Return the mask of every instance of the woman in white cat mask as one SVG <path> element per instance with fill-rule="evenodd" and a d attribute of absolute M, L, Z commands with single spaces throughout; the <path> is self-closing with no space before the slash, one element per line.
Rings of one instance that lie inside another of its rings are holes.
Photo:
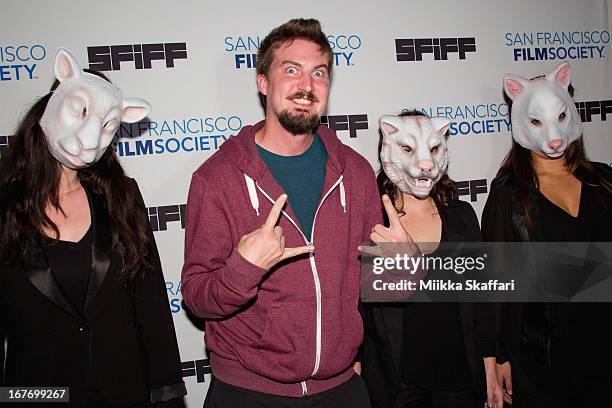
<path fill-rule="evenodd" d="M 121 121 L 135 122 L 144 118 L 151 108 L 144 100 L 126 97 L 101 74 L 83 71 L 74 56 L 67 50 L 59 49 L 54 60 L 55 83 L 50 93 L 38 100 L 26 114 L 0 160 L 0 322 L 0 384 L 7 386 L 70 387 L 63 406 L 117 407 L 181 406 L 185 388 L 181 375 L 179 354 L 158 254 L 142 198 L 135 181 L 125 176 L 114 149 L 108 148 Z"/>
<path fill-rule="evenodd" d="M 561 63 L 548 74 L 530 80 L 510 73 L 503 78 L 504 91 L 511 102 L 512 130 L 512 146 L 492 184 L 482 218 L 482 233 L 485 241 L 601 242 L 612 241 L 612 176 L 608 165 L 587 161 L 580 118 L 571 95 L 569 63 Z M 610 338 L 601 332 L 602 325 L 608 324 L 612 315 L 612 304 L 594 304 L 527 303 L 504 305 L 499 334 L 498 376 L 506 391 L 505 399 L 517 407 L 566 407 L 609 406 L 610 400 L 612 354 L 608 352 Z"/>
<path fill-rule="evenodd" d="M 422 407 L 433 408 L 465 408 L 482 407 L 484 401 L 501 408 L 502 392 L 495 376 L 495 336 L 491 334 L 488 341 L 483 340 L 488 336 L 473 332 L 478 314 L 473 303 L 415 303 L 362 303 L 365 331 L 362 358 L 362 374 L 368 387 L 373 407 L 398 408 Z M 388 227 L 376 225 L 370 238 L 376 243 L 414 241 L 423 253 L 434 253 L 441 242 L 460 242 L 481 241 L 477 216 L 470 204 L 457 199 L 454 184 L 446 173 L 448 164 L 447 133 L 451 121 L 443 117 L 430 118 L 419 112 L 413 111 L 397 116 L 386 115 L 379 119 L 382 137 L 380 156 L 382 169 L 377 178 L 387 216 Z"/>

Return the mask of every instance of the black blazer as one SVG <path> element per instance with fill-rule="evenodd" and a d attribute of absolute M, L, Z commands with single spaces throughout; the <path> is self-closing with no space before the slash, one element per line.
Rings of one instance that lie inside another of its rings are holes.
<path fill-rule="evenodd" d="M 386 323 L 390 319 L 394 319 L 396 323 L 389 326 L 402 327 L 403 317 L 402 304 L 384 303 L 361 303 L 361 309 L 364 321 L 364 341 L 360 355 L 362 363 L 362 376 L 367 385 L 373 408 L 389 408 L 394 406 L 400 389 L 401 381 L 400 371 L 401 333 L 391 333 Z M 483 355 L 488 354 L 483 348 L 490 348 L 491 341 L 485 342 L 485 337 L 481 336 L 479 328 L 482 323 L 480 317 L 480 307 L 472 303 L 460 303 L 459 306 L 465 346 L 473 382 L 479 400 L 486 401 L 486 387 L 484 374 Z M 470 204 L 459 200 L 453 200 L 447 208 L 437 205 L 448 242 L 480 242 L 481 238 L 477 216 Z M 492 344 L 495 345 L 493 336 Z"/>
<path fill-rule="evenodd" d="M 0 384 L 6 386 L 70 386 L 70 406 L 78 407 L 85 406 L 92 381 L 96 382 L 100 391 L 109 403 L 120 407 L 161 402 L 160 406 L 183 406 L 182 397 L 186 392 L 181 373 L 179 353 L 159 258 L 152 232 L 150 236 L 152 244 L 149 252 L 152 268 L 141 282 L 129 290 L 117 281 L 123 260 L 111 248 L 110 223 L 104 197 L 95 194 L 86 188 L 92 214 L 93 233 L 92 256 L 92 268 L 83 313 L 74 307 L 62 292 L 47 261 L 40 243 L 29 247 L 25 258 L 12 266 L 0 266 Z M 130 181 L 131 190 L 125 199 L 138 200 L 144 218 L 145 206 L 135 181 Z M 2 346 L 5 338 L 7 342 L 6 356 Z"/>

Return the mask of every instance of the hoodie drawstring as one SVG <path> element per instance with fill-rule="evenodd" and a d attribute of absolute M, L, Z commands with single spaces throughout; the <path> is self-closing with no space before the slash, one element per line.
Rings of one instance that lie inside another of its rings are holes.
<path fill-rule="evenodd" d="M 259 208 L 259 201 L 256 188 L 255 182 L 252 178 L 245 174 L 244 175 L 245 179 L 250 201 L 252 206 L 255 210 L 258 217 L 260 215 Z M 345 189 L 342 179 L 339 184 L 340 200 L 341 205 L 345 214 L 346 212 L 346 196 Z"/>
<path fill-rule="evenodd" d="M 260 215 L 259 210 L 259 201 L 254 180 L 250 177 L 248 175 L 244 174 L 245 179 L 250 200 L 252 206 L 255 210 L 258 217 Z"/>
<path fill-rule="evenodd" d="M 339 185 L 340 195 L 340 202 L 343 209 L 343 212 L 346 213 L 346 198 L 345 189 L 343 183 L 343 181 L 341 181 Z"/>

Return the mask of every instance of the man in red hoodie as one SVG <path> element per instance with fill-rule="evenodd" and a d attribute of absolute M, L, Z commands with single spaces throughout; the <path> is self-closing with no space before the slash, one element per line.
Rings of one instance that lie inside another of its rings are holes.
<path fill-rule="evenodd" d="M 185 260 L 182 275 L 182 290 L 185 302 L 193 313 L 206 319 L 205 338 L 214 379 L 208 390 L 205 407 L 307 407 L 370 407 L 364 383 L 352 367 L 363 334 L 362 323 L 358 310 L 360 265 L 358 246 L 369 239 L 372 228 L 382 222 L 381 207 L 373 170 L 363 157 L 340 142 L 334 132 L 319 123 L 327 104 L 334 55 L 317 20 L 295 19 L 276 28 L 262 41 L 257 58 L 257 84 L 265 106 L 265 120 L 253 126 L 245 126 L 237 136 L 231 138 L 193 174 L 187 206 Z"/>

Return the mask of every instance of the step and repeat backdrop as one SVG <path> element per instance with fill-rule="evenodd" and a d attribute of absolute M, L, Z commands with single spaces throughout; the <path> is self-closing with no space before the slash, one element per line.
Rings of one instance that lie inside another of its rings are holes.
<path fill-rule="evenodd" d="M 53 57 L 58 46 L 69 48 L 85 67 L 102 71 L 128 95 L 147 99 L 154 109 L 146 120 L 134 125 L 122 124 L 114 146 L 128 174 L 138 181 L 146 202 L 164 268 L 168 296 L 180 346 L 183 374 L 189 393 L 186 400 L 189 407 L 201 407 L 211 377 L 203 337 L 203 324 L 183 308 L 180 276 L 183 260 L 184 218 L 187 194 L 192 172 L 243 126 L 263 119 L 255 81 L 256 49 L 269 30 L 296 16 L 319 18 L 333 51 L 335 65 L 328 110 L 322 121 L 336 131 L 341 140 L 363 154 L 378 171 L 377 148 L 379 138 L 378 119 L 383 114 L 398 114 L 404 109 L 420 109 L 431 115 L 448 116 L 452 121 L 449 140 L 451 177 L 457 181 L 460 197 L 481 213 L 491 183 L 511 141 L 509 113 L 502 94 L 502 76 L 509 71 L 529 78 L 549 71 L 561 61 L 570 61 L 575 98 L 584 126 L 584 137 L 591 160 L 612 163 L 612 68 L 610 40 L 612 0 L 559 0 L 502 2 L 485 0 L 414 2 L 401 0 L 372 2 L 351 0 L 298 2 L 273 0 L 262 2 L 191 0 L 172 2 L 158 0 L 89 2 L 61 0 L 47 1 L 22 0 L 3 4 L 0 14 L 0 152 L 6 147 L 21 117 L 35 99 L 45 94 L 51 85 Z"/>

